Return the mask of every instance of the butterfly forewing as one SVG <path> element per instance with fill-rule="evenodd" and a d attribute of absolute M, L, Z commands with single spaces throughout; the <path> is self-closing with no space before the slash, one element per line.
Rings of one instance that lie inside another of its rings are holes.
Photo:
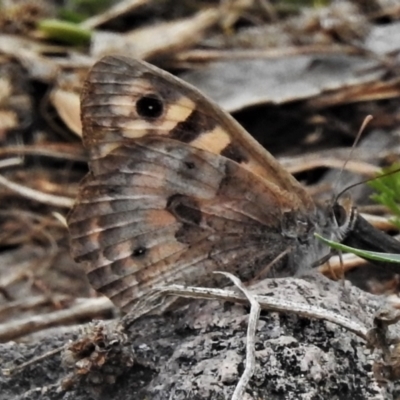
<path fill-rule="evenodd" d="M 286 196 L 291 198 L 292 208 L 308 211 L 314 208 L 312 200 L 298 182 L 278 164 L 276 160 L 231 117 L 210 100 L 204 97 L 198 90 L 168 73 L 144 62 L 120 56 L 107 56 L 95 64 L 89 73 L 81 98 L 83 133 L 84 141 L 94 157 L 98 156 L 112 148 L 114 144 L 126 139 L 134 139 L 148 135 L 168 137 L 231 159 L 267 181 L 274 183 L 287 192 Z"/>

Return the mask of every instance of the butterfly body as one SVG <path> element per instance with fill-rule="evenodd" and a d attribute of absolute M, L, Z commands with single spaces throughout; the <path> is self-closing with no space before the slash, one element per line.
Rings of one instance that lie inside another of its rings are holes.
<path fill-rule="evenodd" d="M 225 279 L 213 271 L 230 271 L 246 281 L 262 276 L 271 263 L 273 276 L 289 276 L 304 270 L 330 251 L 314 238 L 315 231 L 331 239 L 342 240 L 348 226 L 348 219 L 339 226 L 331 209 L 317 207 L 302 186 L 265 150 L 227 114 L 193 88 L 174 77 L 144 62 L 120 57 L 105 57 L 93 67 L 87 79 L 81 101 L 84 144 L 89 151 L 89 174 L 82 183 L 77 202 L 68 219 L 70 229 L 72 253 L 76 261 L 85 263 L 89 280 L 95 288 L 108 296 L 125 311 L 131 311 L 139 299 L 144 298 L 157 287 L 173 283 L 192 285 L 222 285 Z"/>

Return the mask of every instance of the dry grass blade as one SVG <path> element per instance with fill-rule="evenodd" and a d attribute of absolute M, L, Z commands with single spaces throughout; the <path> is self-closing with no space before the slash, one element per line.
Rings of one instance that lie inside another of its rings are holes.
<path fill-rule="evenodd" d="M 88 29 L 92 29 L 97 27 L 116 18 L 120 17 L 127 13 L 131 12 L 137 8 L 151 2 L 151 0 L 124 0 L 119 2 L 112 7 L 107 10 L 103 13 L 92 17 L 87 19 L 83 22 L 81 24 L 82 27 Z"/>
<path fill-rule="evenodd" d="M 173 65 L 177 67 L 184 65 L 189 65 L 192 63 L 203 63 L 228 60 L 258 59 L 262 58 L 275 59 L 300 55 L 321 54 L 341 54 L 355 55 L 360 54 L 360 50 L 351 46 L 339 45 L 332 45 L 328 46 L 322 45 L 308 45 L 310 46 L 280 48 L 276 49 L 263 49 L 255 50 L 251 49 L 225 50 L 194 50 L 182 51 L 177 55 Z"/>
<path fill-rule="evenodd" d="M 37 363 L 41 361 L 46 358 L 50 357 L 61 352 L 65 347 L 66 346 L 62 346 L 46 353 L 38 357 L 36 357 L 30 360 L 15 367 L 11 368 L 6 368 L 2 369 L 2 373 L 7 376 L 17 373 L 29 366 Z"/>
<path fill-rule="evenodd" d="M 337 324 L 354 333 L 364 340 L 368 340 L 368 328 L 360 324 L 349 318 L 345 317 L 326 309 L 310 305 L 294 303 L 283 299 L 275 299 L 270 297 L 259 295 L 252 296 L 260 305 L 262 309 L 273 311 L 288 313 L 293 313 L 299 316 L 324 320 Z M 159 289 L 161 294 L 179 296 L 187 298 L 197 298 L 230 301 L 245 304 L 249 301 L 245 296 L 239 295 L 232 290 L 212 289 L 208 288 L 188 287 L 177 285 L 173 285 Z"/>
<path fill-rule="evenodd" d="M 314 169 L 319 168 L 326 168 L 343 169 L 343 160 L 339 159 L 331 158 L 321 158 L 323 157 L 313 158 L 311 156 L 306 158 L 302 157 L 301 163 L 296 163 L 290 160 L 291 166 L 287 168 L 290 173 L 295 174 Z M 345 170 L 349 171 L 369 177 L 375 176 L 380 170 L 378 167 L 369 163 L 361 161 L 348 161 L 345 167 Z M 301 159 L 298 156 L 297 159 Z"/>
<path fill-rule="evenodd" d="M 256 300 L 253 295 L 243 284 L 239 279 L 230 273 L 222 272 L 215 272 L 224 275 L 229 278 L 240 291 L 244 294 L 251 304 L 248 326 L 246 344 L 246 356 L 245 369 L 235 389 L 232 400 L 242 400 L 247 386 L 254 373 L 256 361 L 255 352 L 255 340 L 257 324 L 260 314 L 260 305 Z"/>
<path fill-rule="evenodd" d="M 15 155 L 20 156 L 30 155 L 31 156 L 39 156 L 55 158 L 65 160 L 80 162 L 84 162 L 87 158 L 82 150 L 82 148 L 74 145 L 60 144 L 55 145 L 35 145 L 13 146 L 8 146 L 4 148 L 0 148 L 0 157 L 7 157 Z M 11 165 L 18 165 L 17 163 Z M 1 169 L 3 165 L 0 165 Z M 9 165 L 4 165 L 5 167 Z"/>
<path fill-rule="evenodd" d="M 0 185 L 1 185 L 10 190 L 17 193 L 23 197 L 28 198 L 35 201 L 49 205 L 57 207 L 67 208 L 71 208 L 74 203 L 74 199 L 66 197 L 53 195 L 44 193 L 13 182 L 0 175 Z"/>
<path fill-rule="evenodd" d="M 50 313 L 29 317 L 22 319 L 1 324 L 0 327 L 0 342 L 4 342 L 17 339 L 22 336 L 52 327 L 75 322 L 75 321 L 85 319 L 89 320 L 112 310 L 113 307 L 110 301 L 104 297 L 100 297 L 98 298 L 78 300 L 69 309 L 61 310 Z"/>
<path fill-rule="evenodd" d="M 140 59 L 148 59 L 158 57 L 179 51 L 192 46 L 200 41 L 207 31 L 217 23 L 220 17 L 220 13 L 218 9 L 210 9 L 199 12 L 191 17 L 137 29 L 126 34 L 119 34 L 104 32 L 98 32 L 93 36 L 92 43 L 92 54 L 97 58 L 112 53 L 129 54 Z"/>

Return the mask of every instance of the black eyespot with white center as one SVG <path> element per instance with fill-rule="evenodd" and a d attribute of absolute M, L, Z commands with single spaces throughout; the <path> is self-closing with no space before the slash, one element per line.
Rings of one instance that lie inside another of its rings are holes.
<path fill-rule="evenodd" d="M 156 119 L 160 117 L 163 113 L 164 109 L 164 105 L 162 100 L 154 94 L 149 94 L 140 98 L 136 103 L 136 111 L 139 116 L 148 119 Z"/>
<path fill-rule="evenodd" d="M 135 258 L 139 258 L 144 256 L 147 252 L 147 248 L 143 247 L 144 246 L 140 246 L 136 248 L 135 248 L 132 253 L 132 257 Z"/>

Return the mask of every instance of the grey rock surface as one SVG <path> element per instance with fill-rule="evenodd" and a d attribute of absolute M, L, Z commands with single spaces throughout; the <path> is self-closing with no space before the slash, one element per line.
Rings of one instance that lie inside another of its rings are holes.
<path fill-rule="evenodd" d="M 61 355 L 47 358 L 10 377 L 0 376 L 0 399 L 110 399 L 177 400 L 230 399 L 239 378 L 244 369 L 248 307 L 226 302 L 194 300 L 177 312 L 160 316 L 144 316 L 131 327 L 125 347 L 134 351 L 134 366 L 125 366 L 115 382 L 105 382 L 100 378 L 93 382 L 81 375 L 68 390 L 61 390 L 60 382 L 73 372 L 61 362 Z M 392 382 L 378 382 L 373 372 L 375 363 L 382 358 L 378 351 L 372 352 L 367 347 L 365 341 L 333 323 L 303 318 L 290 314 L 262 311 L 257 330 L 256 347 L 257 364 L 255 374 L 251 381 L 244 399 L 292 400 L 362 400 L 395 399 L 399 388 Z M 316 305 L 332 310 L 358 321 L 368 327 L 372 327 L 373 317 L 381 302 L 380 298 L 350 287 L 314 275 L 304 279 L 268 279 L 255 288 L 257 292 L 295 302 Z M 2 368 L 25 361 L 82 336 L 82 329 L 71 328 L 69 332 L 58 333 L 48 332 L 39 343 L 11 343 L 1 344 L 0 356 Z M 394 333 L 399 333 L 395 325 Z"/>

